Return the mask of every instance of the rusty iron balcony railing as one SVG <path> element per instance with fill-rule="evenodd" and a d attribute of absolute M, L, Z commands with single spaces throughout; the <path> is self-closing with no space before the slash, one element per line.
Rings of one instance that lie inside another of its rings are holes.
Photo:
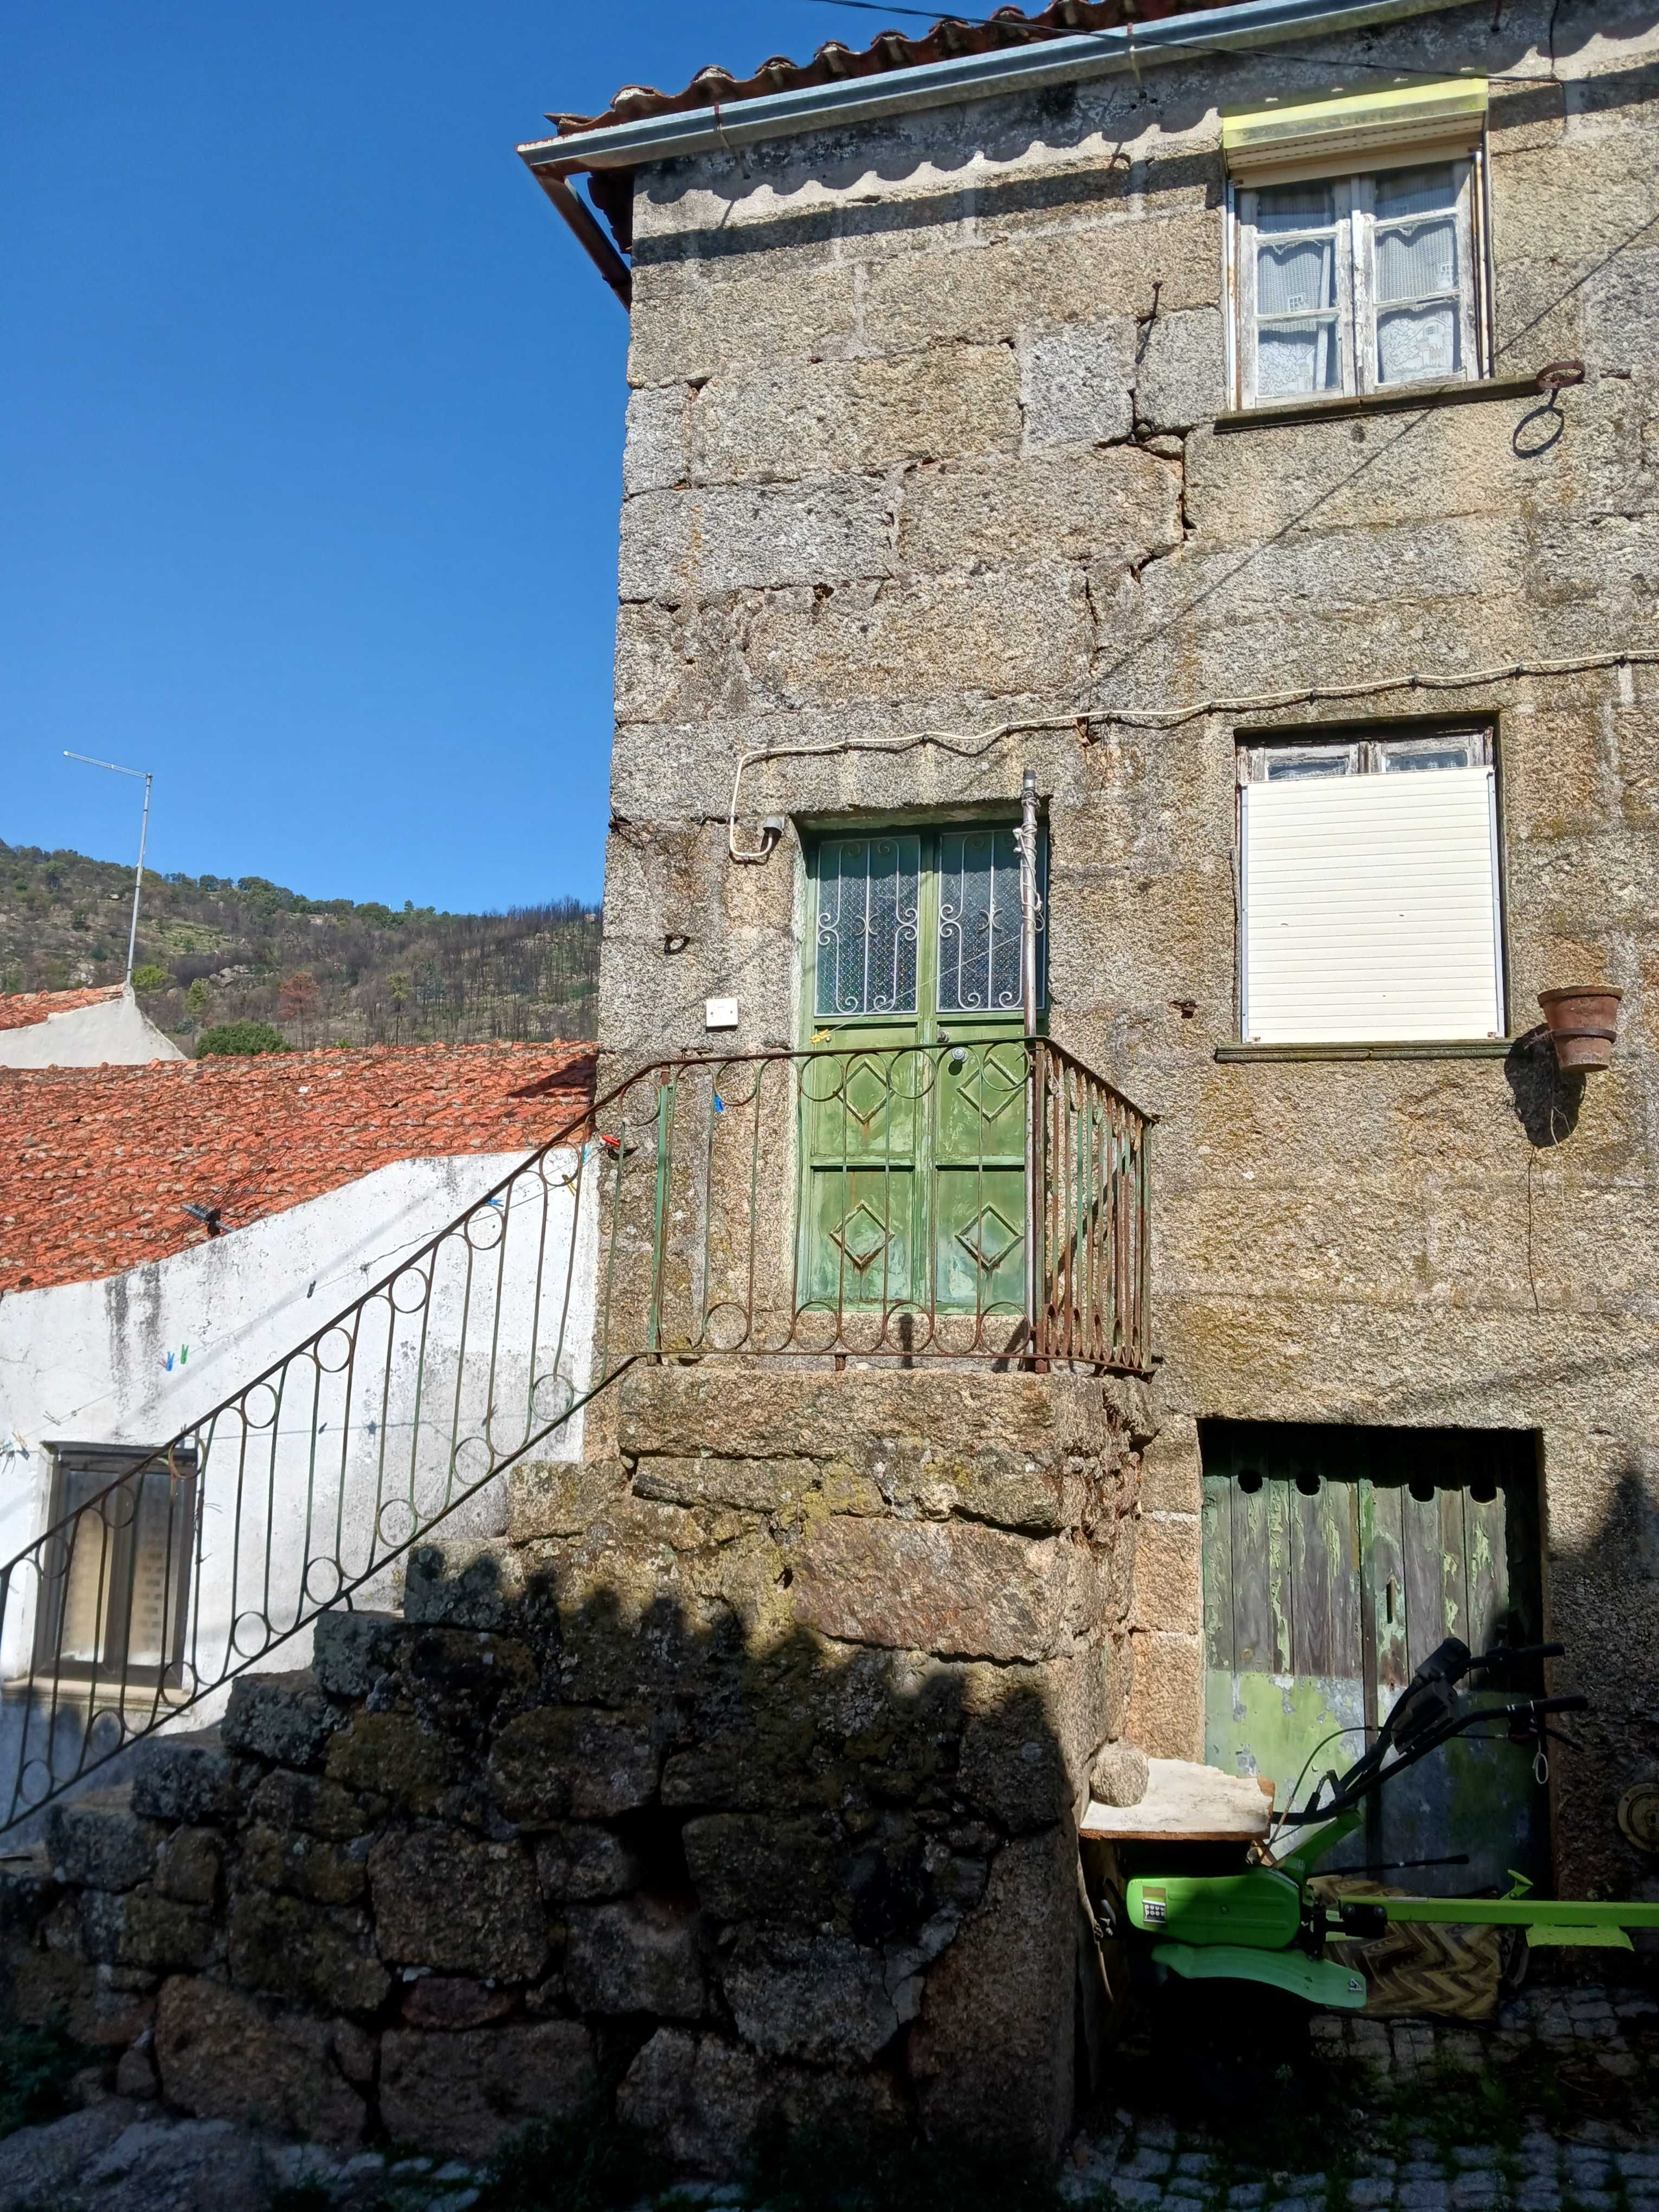
<path fill-rule="evenodd" d="M 14 1827 L 140 1738 L 183 1715 L 214 1718 L 233 1678 L 298 1642 L 329 1606 L 395 1602 L 398 1564 L 504 1470 L 537 1448 L 580 1455 L 581 1413 L 638 1359 L 725 1355 L 995 1361 L 1145 1372 L 1148 1364 L 1147 1116 L 1060 1048 L 1040 1039 L 668 1060 L 633 1073 L 305 1341 L 137 1464 L 91 1489 L 0 1570 L 0 1832 Z"/>
<path fill-rule="evenodd" d="M 607 1252 L 614 1273 L 601 1292 L 601 1365 L 626 1346 L 660 1358 L 731 1354 L 1036 1361 L 1142 1373 L 1149 1367 L 1148 1115 L 1063 1049 L 1041 1038 L 736 1054 L 646 1071 L 616 1102 L 605 1126 L 626 1161 L 650 1165 L 631 1185 L 637 1218 L 619 1221 Z"/>

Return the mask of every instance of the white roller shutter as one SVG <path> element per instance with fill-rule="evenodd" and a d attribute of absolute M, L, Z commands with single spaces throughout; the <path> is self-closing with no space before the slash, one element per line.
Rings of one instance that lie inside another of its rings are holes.
<path fill-rule="evenodd" d="M 1243 1034 L 1246 1041 L 1299 1042 L 1482 1038 L 1504 1033 L 1497 921 L 1495 811 L 1492 769 L 1474 768 L 1266 781 L 1243 787 L 1242 836 L 1244 894 Z"/>

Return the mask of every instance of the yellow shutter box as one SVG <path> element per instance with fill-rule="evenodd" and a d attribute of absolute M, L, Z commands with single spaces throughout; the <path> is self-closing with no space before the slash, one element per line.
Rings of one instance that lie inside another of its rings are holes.
<path fill-rule="evenodd" d="M 1488 107 L 1488 84 L 1485 77 L 1462 77 L 1335 96 L 1318 102 L 1285 102 L 1223 118 L 1223 145 L 1229 172 L 1249 185 L 1285 181 L 1303 174 L 1401 166 L 1426 161 L 1468 156 L 1479 144 Z"/>

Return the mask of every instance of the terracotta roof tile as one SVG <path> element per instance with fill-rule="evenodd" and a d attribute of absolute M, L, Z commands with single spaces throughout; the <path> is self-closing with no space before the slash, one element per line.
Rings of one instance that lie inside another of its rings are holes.
<path fill-rule="evenodd" d="M 221 1207 L 229 1231 L 338 1188 L 397 1160 L 531 1150 L 578 1121 L 593 1097 L 592 1048 L 558 1043 L 387 1048 L 77 1068 L 0 1071 L 0 1292 L 100 1279 L 203 1242 L 210 1231 L 183 1206 Z"/>
<path fill-rule="evenodd" d="M 830 40 L 805 64 L 781 56 L 767 60 L 748 78 L 739 79 L 719 65 L 708 65 L 680 92 L 668 94 L 647 86 L 622 87 L 602 114 L 586 117 L 552 112 L 548 116 L 563 137 L 647 117 L 684 112 L 854 78 L 865 77 L 1048 39 L 1169 18 L 1227 0 L 1136 0 L 1127 8 L 1121 0 L 1053 0 L 1053 4 L 1032 15 L 1013 7 L 998 8 L 986 18 L 979 9 L 965 18 L 945 15 L 919 36 L 892 30 L 880 32 L 863 51 Z"/>
<path fill-rule="evenodd" d="M 118 985 L 0 995 L 0 1031 L 26 1028 L 46 1021 L 51 1016 L 120 998 L 123 988 Z"/>

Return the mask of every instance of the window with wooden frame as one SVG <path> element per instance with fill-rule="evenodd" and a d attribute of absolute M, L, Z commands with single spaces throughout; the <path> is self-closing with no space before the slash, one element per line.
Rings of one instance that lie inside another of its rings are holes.
<path fill-rule="evenodd" d="M 44 1549 L 36 1629 L 37 1663 L 50 1664 L 61 1677 L 106 1686 L 164 1686 L 178 1680 L 184 1662 L 188 1589 L 196 1532 L 197 1463 L 194 1454 L 182 1449 L 158 1458 L 154 1448 L 52 1442 L 46 1447 L 52 1463 L 49 1525 L 57 1532 Z"/>
<path fill-rule="evenodd" d="M 1241 1034 L 1245 1042 L 1307 1044 L 1501 1038 L 1505 1021 L 1494 748 L 1490 727 L 1465 726 L 1434 731 L 1382 729 L 1247 740 L 1239 744 L 1239 921 Z"/>
<path fill-rule="evenodd" d="M 1237 119 L 1224 126 L 1229 163 L 1232 401 L 1243 409 L 1382 393 L 1414 386 L 1474 380 L 1490 373 L 1484 153 L 1480 143 L 1486 86 L 1418 88 L 1412 106 L 1344 99 Z"/>

